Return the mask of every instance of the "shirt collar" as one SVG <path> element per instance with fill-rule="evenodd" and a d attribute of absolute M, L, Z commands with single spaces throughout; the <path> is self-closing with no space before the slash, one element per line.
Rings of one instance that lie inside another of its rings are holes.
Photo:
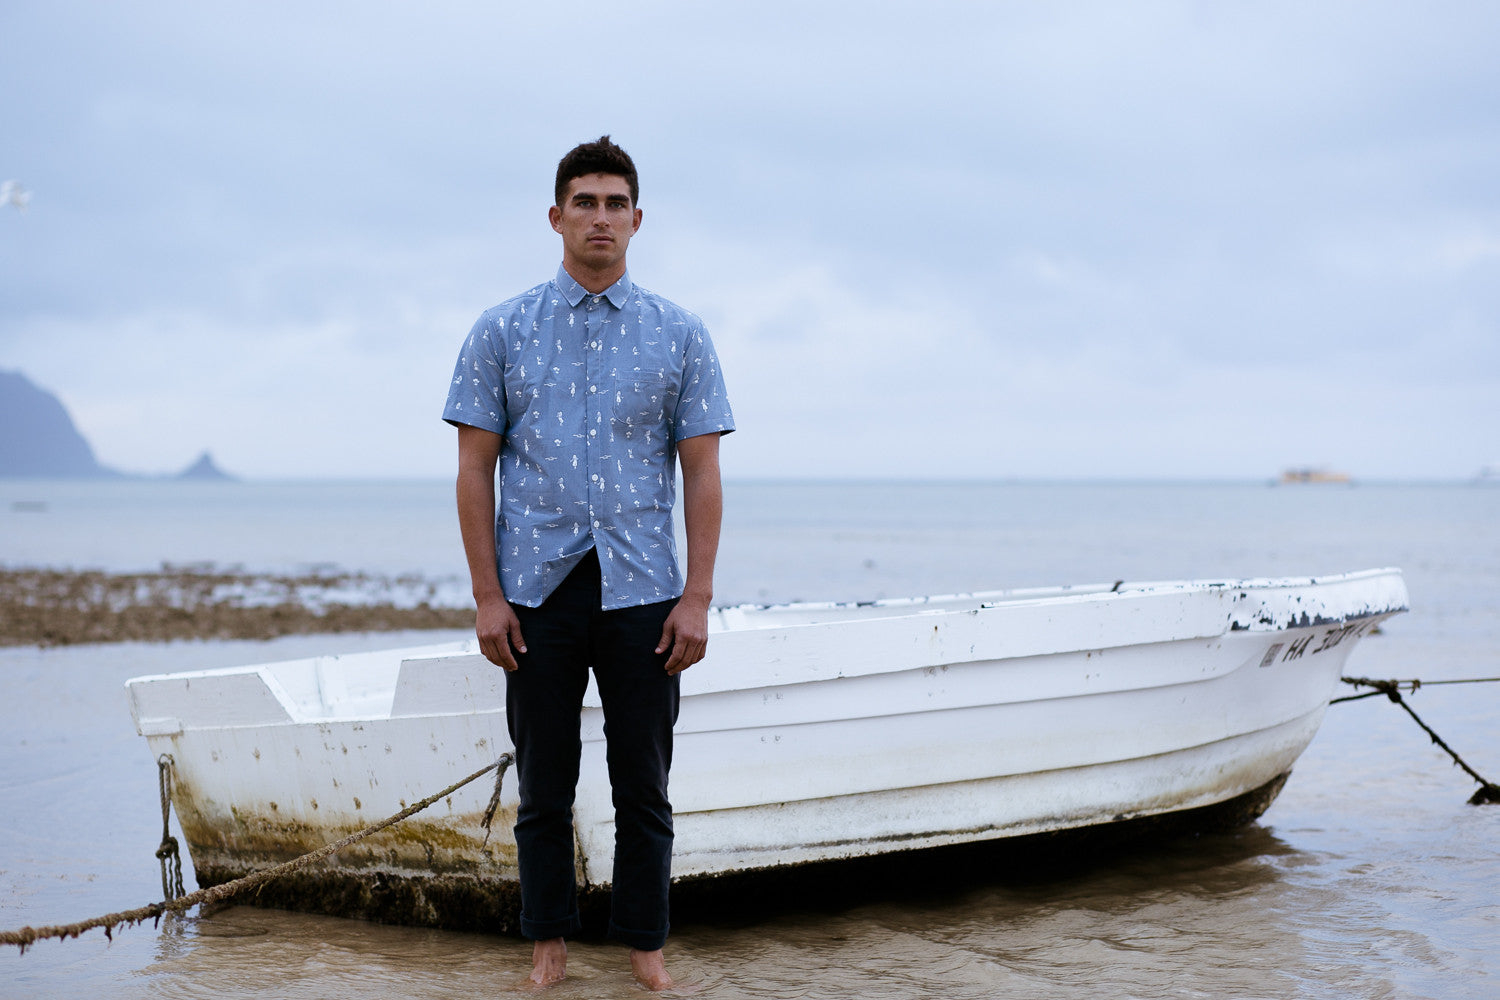
<path fill-rule="evenodd" d="M 571 307 L 577 307 L 583 299 L 592 294 L 574 279 L 566 270 L 565 266 L 559 265 L 555 282 Z M 628 270 L 619 280 L 600 293 L 606 297 L 614 308 L 623 308 L 629 300 L 633 287 Z"/>

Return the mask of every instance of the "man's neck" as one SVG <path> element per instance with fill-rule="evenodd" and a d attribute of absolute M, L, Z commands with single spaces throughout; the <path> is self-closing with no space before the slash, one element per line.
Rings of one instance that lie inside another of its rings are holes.
<path fill-rule="evenodd" d="M 620 280 L 628 270 L 623 261 L 617 266 L 604 271 L 597 271 L 583 266 L 576 262 L 565 260 L 563 265 L 570 277 L 591 294 L 597 295 L 603 292 Z"/>

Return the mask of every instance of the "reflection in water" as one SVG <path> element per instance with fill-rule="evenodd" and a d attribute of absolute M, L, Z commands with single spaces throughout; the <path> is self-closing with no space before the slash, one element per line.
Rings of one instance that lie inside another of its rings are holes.
<path fill-rule="evenodd" d="M 1280 919 L 1308 908 L 1284 873 L 1315 863 L 1263 827 L 1178 840 L 1153 848 L 1097 848 L 1073 856 L 1017 854 L 1013 851 L 964 852 L 963 865 L 909 859 L 903 864 L 872 863 L 779 882 L 769 893 L 745 888 L 700 893 L 680 908 L 670 952 L 677 975 L 704 996 L 1027 997 L 1076 997 L 1108 980 L 1115 996 L 1296 995 L 1300 983 L 1329 980 L 1326 950 L 1310 955 L 1296 921 Z M 512 938 L 377 926 L 355 921 L 238 907 L 207 917 L 176 921 L 158 937 L 154 961 L 139 971 L 137 981 L 162 997 L 442 997 L 490 992 L 518 981 L 528 966 L 529 946 Z M 629 978 L 624 950 L 588 937 L 571 945 L 569 981 L 549 997 L 640 996 Z M 1336 974 L 1343 986 L 1376 987 L 1352 962 Z"/>

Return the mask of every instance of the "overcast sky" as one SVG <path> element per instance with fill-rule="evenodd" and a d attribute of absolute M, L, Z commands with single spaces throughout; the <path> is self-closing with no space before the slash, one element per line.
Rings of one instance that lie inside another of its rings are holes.
<path fill-rule="evenodd" d="M 1264 478 L 1292 465 L 1329 465 L 1362 478 L 1471 476 L 1500 455 L 1500 3 L 780 3 L 338 3 L 9 0 L 0 9 L 0 174 L 33 192 L 28 209 L 0 208 L 0 369 L 18 369 L 63 400 L 105 464 L 134 472 L 175 472 L 204 449 L 244 477 L 449 476 L 456 436 L 438 417 L 460 342 L 481 310 L 553 275 L 561 248 L 546 219 L 556 161 L 572 144 L 610 132 L 637 160 L 644 223 L 630 250 L 632 278 L 698 312 L 714 332 L 740 428 L 723 446 L 727 476 Z"/>

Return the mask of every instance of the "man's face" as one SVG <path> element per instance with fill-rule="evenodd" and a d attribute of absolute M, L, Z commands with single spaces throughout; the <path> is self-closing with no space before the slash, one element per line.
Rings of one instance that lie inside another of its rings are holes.
<path fill-rule="evenodd" d="M 565 261 L 595 272 L 623 271 L 628 242 L 641 225 L 642 212 L 633 206 L 627 181 L 623 176 L 597 173 L 574 178 L 569 182 L 562 205 L 549 209 L 549 217 L 554 230 L 563 236 Z"/>

